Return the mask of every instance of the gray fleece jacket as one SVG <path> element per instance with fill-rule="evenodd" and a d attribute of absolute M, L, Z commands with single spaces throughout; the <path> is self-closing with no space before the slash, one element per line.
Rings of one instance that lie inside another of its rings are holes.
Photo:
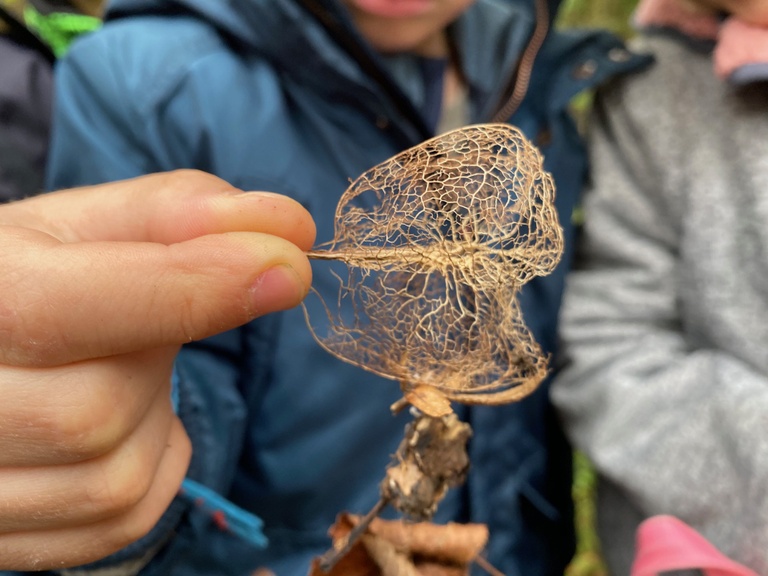
<path fill-rule="evenodd" d="M 598 98 L 591 137 L 593 186 L 585 201 L 585 227 L 575 271 L 571 274 L 562 313 L 566 363 L 552 392 L 572 441 L 592 459 L 600 475 L 598 506 L 600 536 L 612 575 L 626 576 L 633 556 L 634 532 L 641 519 L 659 513 L 674 514 L 700 531 L 725 553 L 762 574 L 768 574 L 768 83 L 756 83 L 738 91 L 715 78 L 711 57 L 670 38 L 643 38 L 641 46 L 657 54 L 657 65 L 614 84 Z"/>

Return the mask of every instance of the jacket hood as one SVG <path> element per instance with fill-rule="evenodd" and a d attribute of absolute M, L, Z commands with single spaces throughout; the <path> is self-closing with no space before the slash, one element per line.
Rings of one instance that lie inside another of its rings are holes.
<path fill-rule="evenodd" d="M 221 31 L 238 38 L 248 43 L 253 37 L 251 26 L 257 22 L 252 18 L 257 18 L 264 22 L 263 18 L 268 16 L 275 8 L 292 10 L 299 9 L 303 3 L 305 7 L 311 4 L 333 18 L 346 21 L 345 11 L 336 0 L 310 0 L 306 2 L 301 0 L 218 0 L 214 2 L 210 0 L 110 0 L 106 10 L 106 18 L 110 19 L 131 14 L 154 13 L 178 13 L 185 12 L 196 14 L 217 26 Z M 515 5 L 529 13 L 534 13 L 536 0 L 500 0 L 501 4 Z M 551 20 L 563 0 L 546 0 Z"/>
<path fill-rule="evenodd" d="M 221 35 L 265 57 L 299 85 L 311 86 L 337 100 L 354 99 L 364 101 L 381 97 L 381 89 L 389 93 L 381 105 L 395 116 L 411 117 L 418 126 L 419 87 L 405 86 L 399 74 L 414 66 L 413 55 L 397 55 L 383 58 L 359 35 L 340 0 L 163 0 L 111 0 L 105 16 L 107 21 L 142 15 L 186 15 L 199 18 L 216 28 Z M 473 115 L 480 121 L 489 121 L 488 109 L 504 95 L 502 78 L 512 78 L 520 58 L 535 28 L 537 0 L 478 0 L 452 25 L 467 82 L 479 105 Z M 421 138 L 431 135 L 421 126 Z M 551 6 L 561 0 L 544 0 Z"/>
<path fill-rule="evenodd" d="M 199 17 L 217 28 L 221 33 L 246 45 L 261 49 L 266 47 L 273 36 L 285 38 L 289 30 L 275 26 L 285 25 L 287 20 L 294 22 L 310 15 L 303 5 L 317 5 L 331 17 L 346 21 L 345 12 L 335 0 L 255 0 L 111 0 L 106 10 L 105 21 L 130 16 L 156 14 L 186 14 Z"/>

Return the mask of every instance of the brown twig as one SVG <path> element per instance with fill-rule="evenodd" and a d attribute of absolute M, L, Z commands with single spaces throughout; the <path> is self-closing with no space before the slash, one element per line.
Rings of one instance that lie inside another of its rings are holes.
<path fill-rule="evenodd" d="M 334 543 L 334 547 L 327 551 L 319 560 L 319 566 L 322 571 L 327 573 L 345 556 L 367 529 L 370 524 L 387 505 L 388 501 L 384 498 L 380 498 L 371 510 L 364 516 L 360 520 L 357 524 L 339 544 Z"/>
<path fill-rule="evenodd" d="M 474 560 L 477 565 L 485 571 L 491 576 L 506 576 L 496 568 L 482 555 L 478 555 Z"/>

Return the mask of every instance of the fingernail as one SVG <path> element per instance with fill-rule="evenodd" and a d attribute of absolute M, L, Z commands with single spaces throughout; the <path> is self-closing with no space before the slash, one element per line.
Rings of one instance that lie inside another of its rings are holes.
<path fill-rule="evenodd" d="M 280 264 L 269 269 L 257 277 L 250 289 L 250 293 L 254 308 L 254 313 L 258 315 L 273 311 L 282 310 L 294 307 L 302 300 L 306 293 L 306 288 L 299 274 L 290 265 Z"/>

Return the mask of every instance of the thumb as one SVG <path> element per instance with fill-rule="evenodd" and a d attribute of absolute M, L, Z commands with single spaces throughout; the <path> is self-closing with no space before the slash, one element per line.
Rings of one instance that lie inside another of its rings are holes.
<path fill-rule="evenodd" d="M 305 296 L 311 281 L 310 267 L 304 253 L 314 243 L 315 227 L 310 215 L 301 205 L 287 197 L 265 193 L 243 193 L 217 177 L 197 171 L 185 170 L 48 194 L 0 206 L 0 322 L 0 361 L 20 365 L 45 366 L 163 346 L 181 344 L 241 325 L 254 317 L 296 305 Z"/>
<path fill-rule="evenodd" d="M 0 266 L 0 362 L 28 366 L 48 366 L 188 342 L 236 327 L 257 316 L 297 305 L 306 294 L 311 282 L 311 269 L 304 252 L 292 242 L 273 235 L 256 232 L 236 232 L 208 235 L 170 245 L 145 242 L 62 242 L 38 231 L 0 226 L 0 252 L 6 255 Z"/>

